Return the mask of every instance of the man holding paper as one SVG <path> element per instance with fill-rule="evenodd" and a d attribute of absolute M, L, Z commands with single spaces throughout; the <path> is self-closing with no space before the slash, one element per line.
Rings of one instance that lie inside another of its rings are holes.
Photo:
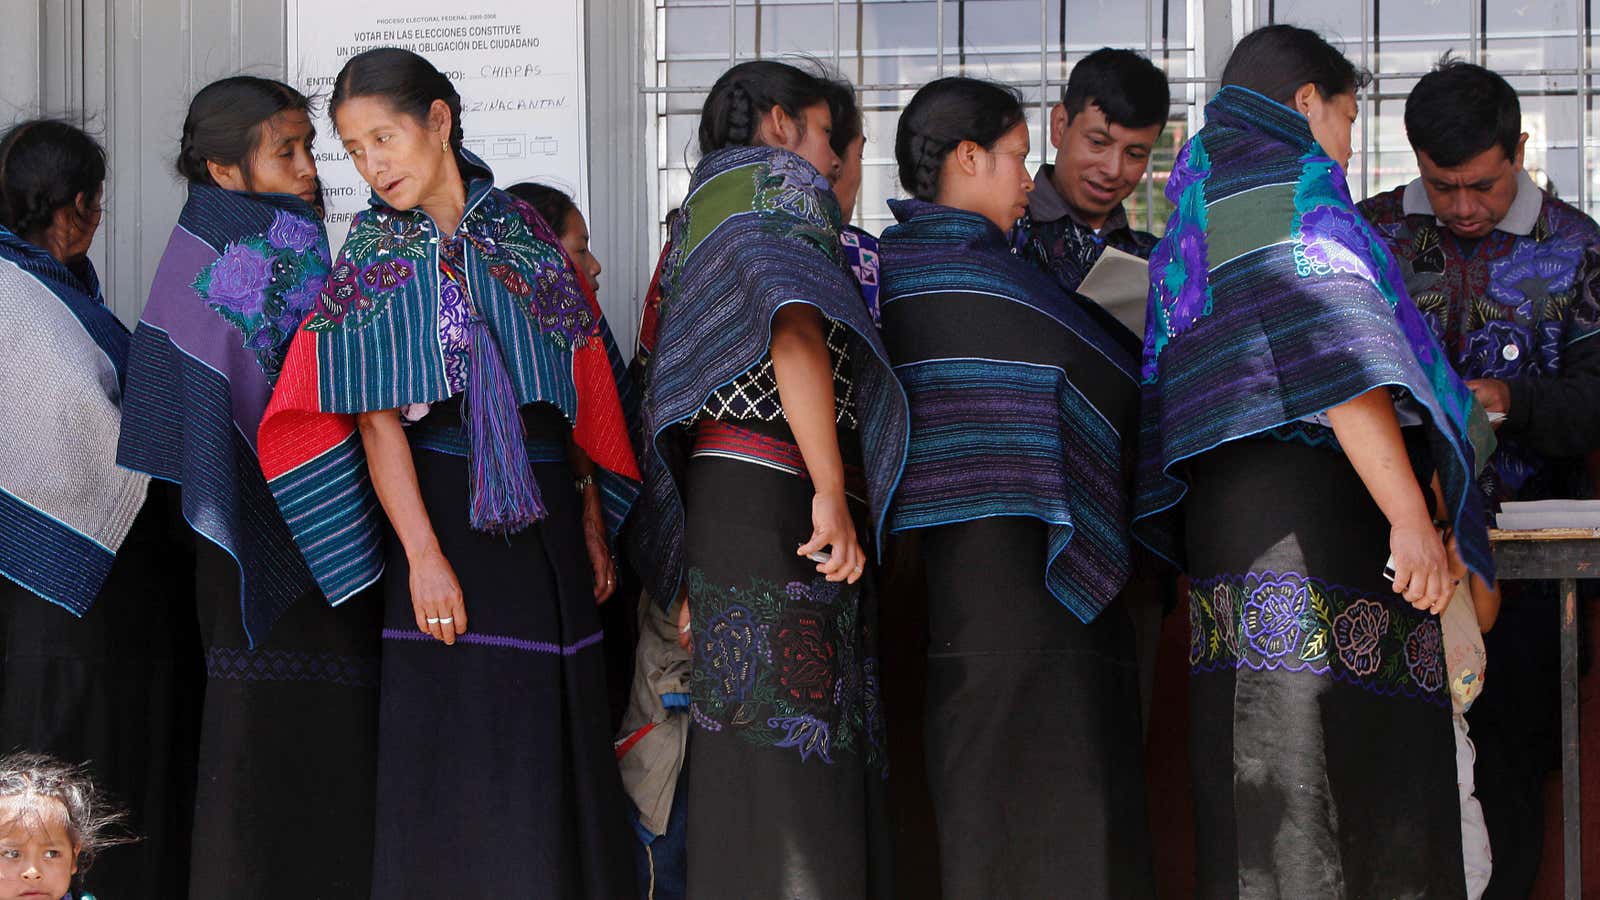
<path fill-rule="evenodd" d="M 1153 234 L 1132 228 L 1123 203 L 1143 180 L 1152 152 L 1169 116 L 1170 94 L 1165 73 L 1133 50 L 1101 48 L 1074 65 L 1061 102 L 1050 110 L 1050 137 L 1056 152 L 1054 164 L 1040 166 L 1029 201 L 1025 256 L 1054 276 L 1067 291 L 1078 292 L 1098 261 L 1107 256 L 1105 271 L 1094 273 L 1098 287 L 1092 297 L 1142 338 L 1142 322 L 1149 277 L 1137 260 L 1147 259 L 1157 240 Z"/>
<path fill-rule="evenodd" d="M 1497 424 L 1498 447 L 1480 482 L 1487 500 L 1495 510 L 1504 501 L 1593 497 L 1581 460 L 1600 445 L 1600 255 L 1600 230 L 1588 216 L 1539 188 L 1523 168 L 1525 140 L 1516 92 L 1501 76 L 1482 67 L 1448 59 L 1420 80 L 1406 102 L 1404 120 L 1421 176 L 1403 187 L 1369 199 L 1360 206 L 1399 263 L 1407 288 L 1450 362 Z M 1505 584 L 1505 605 L 1496 628 L 1484 636 L 1488 655 L 1484 693 L 1466 716 L 1477 748 L 1476 783 L 1494 856 L 1487 897 L 1527 897 L 1539 868 L 1543 833 L 1542 782 L 1556 756 L 1560 732 L 1556 595 L 1546 585 Z"/>

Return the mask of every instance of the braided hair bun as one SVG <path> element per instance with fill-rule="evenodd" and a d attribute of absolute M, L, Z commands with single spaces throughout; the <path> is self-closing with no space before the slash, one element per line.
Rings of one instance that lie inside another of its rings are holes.
<path fill-rule="evenodd" d="M 749 146 L 758 142 L 760 119 L 775 106 L 803 125 L 805 121 L 804 110 L 820 102 L 829 102 L 830 90 L 823 80 L 792 65 L 768 60 L 756 60 L 738 64 L 726 70 L 714 85 L 704 104 L 698 131 L 699 146 L 702 155 L 731 146 Z"/>
<path fill-rule="evenodd" d="M 103 148 L 84 131 L 63 121 L 48 119 L 35 119 L 19 123 L 0 136 L 0 224 L 18 236 L 30 241 L 49 228 L 56 210 L 75 207 L 80 196 L 92 201 L 98 196 L 106 176 L 106 157 Z"/>
<path fill-rule="evenodd" d="M 1002 137 L 1026 119 L 1020 94 L 1013 88 L 982 80 L 964 77 L 947 77 L 930 82 L 918 91 L 901 115 L 896 134 L 895 152 L 901 186 L 916 199 L 931 201 L 938 195 L 940 177 L 945 159 L 963 141 L 971 141 L 990 150 Z"/>

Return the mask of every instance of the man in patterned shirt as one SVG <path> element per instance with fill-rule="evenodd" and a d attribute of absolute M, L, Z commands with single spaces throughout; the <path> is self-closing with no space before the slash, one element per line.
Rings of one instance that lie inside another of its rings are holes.
<path fill-rule="evenodd" d="M 1501 501 L 1591 496 L 1582 459 L 1600 445 L 1600 255 L 1600 230 L 1588 216 L 1537 187 L 1522 167 L 1525 141 L 1516 92 L 1502 77 L 1482 67 L 1447 59 L 1419 82 L 1406 101 L 1405 126 L 1421 172 L 1418 180 L 1363 202 L 1362 209 L 1400 262 L 1409 292 L 1429 323 L 1449 359 L 1488 412 L 1504 416 L 1498 426 L 1499 446 L 1482 480 L 1486 501 L 1495 509 Z M 1497 626 L 1486 635 L 1488 662 L 1483 695 L 1466 716 L 1477 748 L 1476 783 L 1495 858 L 1487 897 L 1526 897 L 1538 870 L 1543 832 L 1542 787 L 1560 740 L 1556 593 L 1543 587 L 1506 584 L 1507 598 Z"/>
<path fill-rule="evenodd" d="M 1056 149 L 1055 163 L 1041 166 L 1028 202 L 1024 256 L 1053 276 L 1067 290 L 1074 293 L 1108 245 L 1146 259 L 1157 242 L 1155 235 L 1132 228 L 1123 203 L 1142 182 L 1154 147 L 1169 115 L 1170 93 L 1166 75 L 1149 60 L 1129 49 L 1101 48 L 1074 65 L 1060 103 L 1050 110 L 1051 142 Z M 1148 728 L 1162 613 L 1176 601 L 1170 576 L 1153 574 L 1154 562 L 1137 555 L 1135 573 L 1117 601 L 1134 621 L 1143 717 Z M 1101 321 L 1137 352 L 1143 335 L 1133 335 L 1106 313 Z M 1092 301 L 1084 300 L 1094 312 L 1101 311 Z"/>
<path fill-rule="evenodd" d="M 1169 113 L 1170 95 L 1166 75 L 1146 58 L 1127 49 L 1101 48 L 1074 65 L 1060 103 L 1050 110 L 1050 141 L 1057 150 L 1054 164 L 1040 166 L 1029 201 L 1026 256 L 1052 274 L 1068 291 L 1075 291 L 1107 245 L 1147 259 L 1157 237 L 1132 228 L 1123 203 L 1140 184 Z"/>

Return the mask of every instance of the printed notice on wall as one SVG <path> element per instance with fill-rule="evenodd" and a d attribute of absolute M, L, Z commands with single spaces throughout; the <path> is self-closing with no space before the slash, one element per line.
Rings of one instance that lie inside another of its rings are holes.
<path fill-rule="evenodd" d="M 339 70 L 352 56 L 374 47 L 398 46 L 422 54 L 451 79 L 462 98 L 465 147 L 488 163 L 501 187 L 529 180 L 551 184 L 573 195 L 580 209 L 587 209 L 587 181 L 582 0 L 461 0 L 443 4 L 435 0 L 288 0 L 288 81 L 307 94 L 318 98 L 316 157 L 325 192 L 330 245 L 340 248 L 352 216 L 368 206 L 370 190 L 344 151 L 327 116 L 326 103 Z"/>

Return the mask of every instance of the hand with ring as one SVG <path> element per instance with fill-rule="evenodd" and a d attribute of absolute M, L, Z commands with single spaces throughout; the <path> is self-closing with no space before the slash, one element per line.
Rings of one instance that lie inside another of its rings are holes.
<path fill-rule="evenodd" d="M 437 547 L 433 547 L 410 559 L 410 590 L 415 620 L 419 630 L 448 645 L 453 644 L 458 636 L 466 632 L 467 620 L 462 591 L 451 566 Z"/>

